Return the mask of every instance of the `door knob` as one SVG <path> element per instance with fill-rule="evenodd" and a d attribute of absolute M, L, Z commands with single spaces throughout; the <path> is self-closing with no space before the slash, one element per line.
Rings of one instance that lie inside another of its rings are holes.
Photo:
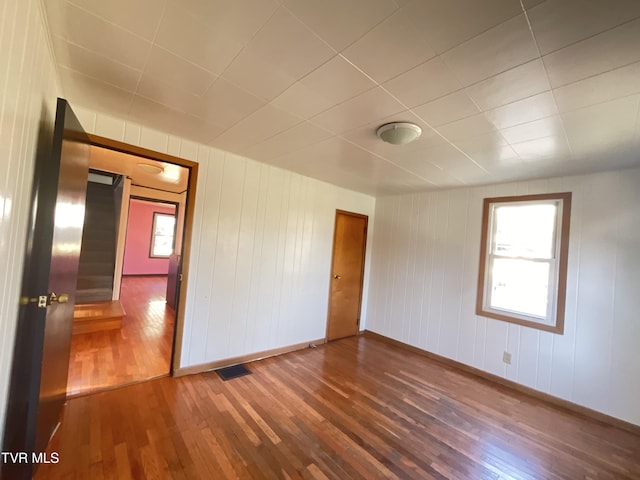
<path fill-rule="evenodd" d="M 61 304 L 69 302 L 69 294 L 62 294 L 58 296 L 53 292 L 47 296 L 43 295 L 36 297 L 30 297 L 24 296 L 20 297 L 20 305 L 27 305 L 31 303 L 37 304 L 38 308 L 45 308 L 55 302 Z"/>
<path fill-rule="evenodd" d="M 60 304 L 67 303 L 69 300 L 69 295 L 67 294 L 63 294 L 59 295 L 59 296 L 52 292 L 49 296 L 49 302 L 47 303 L 51 304 L 55 302 Z"/>
<path fill-rule="evenodd" d="M 334 274 L 333 277 L 335 279 L 340 279 L 341 277 L 340 275 L 336 274 Z"/>

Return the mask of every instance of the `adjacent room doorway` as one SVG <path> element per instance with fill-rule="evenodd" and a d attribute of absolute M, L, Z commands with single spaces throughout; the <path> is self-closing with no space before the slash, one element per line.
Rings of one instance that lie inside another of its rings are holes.
<path fill-rule="evenodd" d="M 181 337 L 181 298 L 183 293 L 182 268 L 188 262 L 188 240 L 190 233 L 197 168 L 195 163 L 95 136 L 89 135 L 92 142 L 90 165 L 96 174 L 120 176 L 120 185 L 114 197 L 117 205 L 115 213 L 99 205 L 92 212 L 100 219 L 107 213 L 116 220 L 115 233 L 103 233 L 102 237 L 116 238 L 111 264 L 112 273 L 106 298 L 88 301 L 76 308 L 77 316 L 98 315 L 97 309 L 113 305 L 114 318 L 95 318 L 95 328 L 80 327 L 78 319 L 74 320 L 74 334 L 72 339 L 67 395 L 82 395 L 171 374 L 179 360 L 175 348 Z"/>

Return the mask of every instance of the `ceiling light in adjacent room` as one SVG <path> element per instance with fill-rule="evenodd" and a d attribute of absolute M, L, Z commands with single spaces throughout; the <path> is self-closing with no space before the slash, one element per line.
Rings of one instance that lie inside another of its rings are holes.
<path fill-rule="evenodd" d="M 400 145 L 409 143 L 421 136 L 422 130 L 419 126 L 412 123 L 402 122 L 392 122 L 381 126 L 378 128 L 377 133 L 378 137 L 384 141 L 396 145 Z"/>
<path fill-rule="evenodd" d="M 146 173 L 154 175 L 157 175 L 163 172 L 165 170 L 161 167 L 153 164 L 143 163 L 138 163 L 137 165 L 140 169 Z"/>

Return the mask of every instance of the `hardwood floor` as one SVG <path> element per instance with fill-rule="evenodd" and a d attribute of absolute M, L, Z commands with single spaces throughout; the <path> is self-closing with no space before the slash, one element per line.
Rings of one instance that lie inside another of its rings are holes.
<path fill-rule="evenodd" d="M 71 347 L 70 365 L 67 391 L 69 395 L 76 395 L 148 379 L 169 373 L 174 324 L 174 313 L 165 305 L 166 285 L 166 277 L 135 277 L 131 276 L 122 278 L 121 303 L 126 313 L 120 329 L 73 335 Z"/>
<path fill-rule="evenodd" d="M 352 337 L 325 345 L 247 364 L 254 373 L 223 383 L 214 372 L 178 378 L 163 378 L 72 400 L 67 405 L 64 420 L 48 451 L 59 453 L 59 464 L 41 465 L 35 479 L 218 479 L 241 478 L 272 479 L 368 479 L 387 478 L 410 479 L 640 479 L 640 437 L 552 406 L 374 338 Z"/>

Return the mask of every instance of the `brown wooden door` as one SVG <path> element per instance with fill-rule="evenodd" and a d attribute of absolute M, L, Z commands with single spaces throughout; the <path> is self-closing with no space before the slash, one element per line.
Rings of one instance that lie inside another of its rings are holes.
<path fill-rule="evenodd" d="M 21 305 L 19 311 L 3 445 L 3 452 L 27 452 L 32 461 L 31 453 L 43 452 L 58 423 L 65 399 L 78 264 L 83 228 L 89 157 L 88 138 L 65 100 L 58 99 L 54 132 L 41 131 L 35 167 L 31 204 L 31 216 L 28 227 L 22 288 Z M 2 465 L 2 478 L 30 479 L 35 466 L 31 463 Z"/>
<path fill-rule="evenodd" d="M 333 340 L 358 334 L 361 307 L 363 278 L 368 216 L 341 211 L 336 211 L 333 252 L 327 334 L 327 340 Z"/>

